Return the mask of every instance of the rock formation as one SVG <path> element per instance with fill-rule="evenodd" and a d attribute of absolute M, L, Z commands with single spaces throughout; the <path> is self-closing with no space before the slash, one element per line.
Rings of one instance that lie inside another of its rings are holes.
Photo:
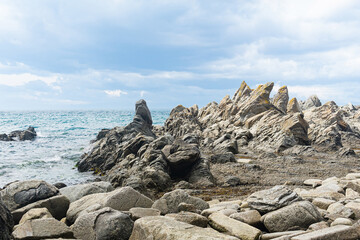
<path fill-rule="evenodd" d="M 7 135 L 8 134 L 0 134 L 0 141 L 13 141 L 17 140 L 19 141 L 34 140 L 37 135 L 35 130 L 33 126 L 32 128 L 31 126 L 26 130 L 18 130 L 14 131 Z"/>

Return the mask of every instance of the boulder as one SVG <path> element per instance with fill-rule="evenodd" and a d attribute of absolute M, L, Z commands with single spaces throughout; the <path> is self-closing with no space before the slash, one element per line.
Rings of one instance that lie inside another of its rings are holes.
<path fill-rule="evenodd" d="M 360 237 L 356 229 L 349 226 L 339 225 L 331 227 L 330 227 L 310 232 L 302 234 L 299 235 L 291 238 L 291 240 L 310 240 L 314 239 L 319 240 L 340 240 L 338 239 L 345 240 L 356 240 Z"/>
<path fill-rule="evenodd" d="M 100 193 L 88 195 L 76 201 L 71 203 L 66 215 L 67 220 L 71 223 L 75 222 L 75 221 L 81 212 L 95 204 L 97 204 L 101 207 L 109 207 L 119 211 L 127 211 L 134 207 L 143 207 L 147 208 L 152 206 L 153 202 L 151 199 L 141 194 L 130 187 L 123 187 L 108 193 Z"/>
<path fill-rule="evenodd" d="M 133 231 L 129 240 L 138 240 L 151 239 L 164 240 L 168 239 L 175 240 L 197 240 L 201 239 L 212 240 L 217 240 L 221 239 L 226 240 L 237 240 L 238 238 L 222 234 L 210 228 L 203 228 L 199 227 L 186 223 L 177 221 L 172 218 L 159 216 L 157 217 L 145 217 L 140 219 L 135 222 L 134 226 Z"/>
<path fill-rule="evenodd" d="M 14 139 L 12 139 L 6 134 L 0 134 L 0 141 L 11 141 Z"/>
<path fill-rule="evenodd" d="M 178 221 L 183 222 L 200 227 L 206 228 L 208 224 L 208 219 L 205 217 L 201 215 L 191 212 L 178 212 L 180 213 L 175 213 L 167 214 L 164 216 L 173 218 Z"/>
<path fill-rule="evenodd" d="M 256 192 L 250 195 L 247 200 L 248 203 L 251 208 L 256 210 L 263 214 L 270 212 L 291 204 L 297 201 L 302 201 L 301 197 L 298 194 L 284 186 L 275 186 L 273 188 Z"/>
<path fill-rule="evenodd" d="M 133 227 L 134 223 L 128 215 L 121 212 L 108 207 L 106 207 L 97 211 L 89 213 L 83 214 L 77 218 L 75 222 L 72 226 L 72 230 L 76 238 L 89 240 L 104 239 L 111 239 L 128 240 L 131 234 Z"/>
<path fill-rule="evenodd" d="M 59 195 L 43 200 L 41 200 L 31 204 L 29 204 L 12 212 L 14 219 L 14 223 L 18 223 L 24 214 L 25 214 L 30 210 L 34 208 L 46 208 L 50 212 L 52 216 L 58 220 L 59 220 L 65 217 L 70 204 L 70 202 L 65 196 Z"/>
<path fill-rule="evenodd" d="M 34 209 L 30 209 L 26 214 L 25 213 L 19 222 L 19 224 L 21 224 L 28 220 L 36 219 L 49 218 L 53 218 L 53 217 L 50 212 L 49 212 L 47 208 L 32 208 Z"/>
<path fill-rule="evenodd" d="M 67 197 L 70 201 L 71 202 L 73 202 L 87 195 L 96 193 L 100 193 L 109 192 L 114 190 L 112 186 L 109 182 L 94 182 L 92 183 L 75 185 L 62 188 L 59 190 L 61 194 Z"/>
<path fill-rule="evenodd" d="M 33 126 L 32 128 L 31 126 L 26 130 L 19 130 L 11 132 L 8 137 L 11 139 L 17 138 L 19 141 L 34 140 L 37 135 L 35 130 Z"/>
<path fill-rule="evenodd" d="M 10 240 L 11 238 L 11 234 L 13 227 L 14 223 L 13 221 L 13 217 L 11 213 L 8 208 L 4 205 L 0 196 L 0 239 L 3 240 Z"/>
<path fill-rule="evenodd" d="M 178 207 L 180 203 L 186 203 L 194 205 L 197 209 L 201 211 L 205 209 L 209 208 L 209 204 L 203 200 L 199 198 L 190 196 L 187 192 L 181 189 L 178 189 L 171 192 L 164 194 L 160 199 L 156 200 L 152 206 L 152 208 L 154 208 L 160 210 L 163 215 L 170 213 L 177 213 L 178 211 Z"/>
<path fill-rule="evenodd" d="M 345 225 L 352 226 L 353 224 L 352 220 L 347 218 L 336 218 L 331 224 L 331 226 L 341 225 Z"/>
<path fill-rule="evenodd" d="M 270 232 L 274 232 L 294 230 L 306 230 L 311 224 L 322 221 L 322 216 L 313 204 L 307 201 L 299 201 L 301 202 L 296 202 L 290 205 L 269 213 L 265 214 L 262 218 L 262 220 L 265 226 Z"/>
<path fill-rule="evenodd" d="M 255 210 L 247 210 L 249 211 L 242 212 L 238 212 L 230 215 L 229 217 L 234 219 L 256 227 L 260 225 L 261 221 L 261 216 L 259 212 Z"/>
<path fill-rule="evenodd" d="M 222 153 L 216 154 L 211 156 L 210 161 L 211 163 L 216 164 L 220 164 L 230 162 L 236 162 L 234 154 L 232 152 L 228 152 L 226 153 Z"/>
<path fill-rule="evenodd" d="M 166 156 L 169 163 L 170 168 L 172 172 L 172 175 L 183 175 L 183 172 L 194 164 L 200 157 L 200 151 L 196 144 L 192 144 L 181 143 L 179 144 L 175 144 L 171 147 L 170 151 L 170 155 Z"/>
<path fill-rule="evenodd" d="M 45 218 L 41 219 L 37 219 L 29 220 L 18 226 L 13 233 L 14 238 L 19 240 L 26 239 L 30 239 L 37 240 L 49 238 L 73 238 L 73 234 L 70 228 L 63 223 L 52 218 Z"/>
<path fill-rule="evenodd" d="M 10 211 L 14 211 L 16 209 L 24 206 L 31 203 L 44 199 L 49 198 L 57 194 L 58 194 L 58 189 L 54 186 L 44 181 L 34 180 L 27 180 L 29 181 L 14 182 L 6 186 L 6 188 L 0 191 L 0 194 L 4 203 L 9 209 Z"/>
<path fill-rule="evenodd" d="M 244 223 L 228 217 L 221 213 L 217 212 L 218 213 L 214 213 L 209 216 L 209 224 L 215 229 L 221 232 L 226 232 L 231 235 L 239 238 L 243 240 L 258 240 L 261 234 L 261 231 L 249 225 Z"/>
<path fill-rule="evenodd" d="M 150 208 L 146 208 L 134 207 L 136 208 L 131 208 L 129 211 L 134 221 L 140 218 L 150 216 L 160 216 L 160 211 L 157 209 Z"/>

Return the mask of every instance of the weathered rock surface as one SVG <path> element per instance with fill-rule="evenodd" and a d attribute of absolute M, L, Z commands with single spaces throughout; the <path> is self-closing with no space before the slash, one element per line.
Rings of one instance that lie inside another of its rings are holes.
<path fill-rule="evenodd" d="M 218 213 L 214 213 L 209 216 L 209 224 L 215 229 L 221 232 L 226 232 L 233 236 L 237 237 L 244 240 L 256 240 L 260 238 L 261 232 L 260 230 L 242 222 L 238 221 L 228 217 L 221 213 L 216 212 Z"/>
<path fill-rule="evenodd" d="M 96 193 L 101 193 L 113 191 L 114 189 L 110 183 L 108 182 L 94 182 L 92 183 L 75 185 L 62 188 L 59 190 L 61 194 L 67 197 L 70 201 L 71 202 L 73 202 L 87 195 L 88 195 Z"/>
<path fill-rule="evenodd" d="M 289 100 L 288 90 L 286 86 L 282 86 L 284 87 L 279 88 L 277 95 L 276 93 L 275 95 L 272 102 L 278 109 L 285 113 L 287 112 L 287 108 Z"/>
<path fill-rule="evenodd" d="M 321 215 L 318 211 L 314 205 L 307 201 L 300 201 L 272 212 L 266 214 L 261 218 L 266 228 L 271 232 L 283 231 L 298 230 L 306 230 L 311 224 L 322 221 Z"/>
<path fill-rule="evenodd" d="M 129 240 L 140 240 L 151 239 L 164 240 L 168 239 L 177 240 L 197 240 L 201 239 L 212 240 L 217 240 L 221 239 L 226 240 L 237 240 L 238 238 L 222 234 L 210 228 L 203 228 L 188 224 L 189 223 L 179 222 L 172 218 L 159 216 L 160 217 L 145 217 L 140 219 L 135 222 L 133 231 Z"/>
<path fill-rule="evenodd" d="M 12 212 L 12 214 L 14 218 L 14 223 L 18 223 L 24 214 L 25 214 L 30 210 L 34 208 L 46 208 L 50 212 L 52 216 L 58 220 L 59 220 L 65 217 L 70 204 L 70 202 L 66 197 L 61 195 L 58 195 L 53 197 L 35 202 L 31 204 L 29 204 Z"/>
<path fill-rule="evenodd" d="M 196 197 L 191 196 L 183 190 L 179 189 L 178 189 L 171 192 L 164 194 L 160 199 L 156 200 L 152 206 L 152 207 L 161 211 L 161 214 L 176 213 L 178 212 L 178 207 L 180 203 L 185 203 L 194 205 L 197 209 L 201 211 L 205 209 L 209 208 L 209 204 L 201 199 Z"/>
<path fill-rule="evenodd" d="M 133 227 L 134 223 L 128 215 L 120 212 L 108 207 L 106 207 L 94 212 L 83 214 L 77 218 L 75 222 L 72 226 L 72 230 L 76 238 L 83 239 L 91 240 L 102 239 L 106 239 L 110 240 L 113 239 L 126 240 L 130 237 Z"/>
<path fill-rule="evenodd" d="M 170 217 L 173 218 L 178 221 L 187 223 L 200 227 L 206 228 L 208 224 L 208 219 L 205 217 L 201 215 L 191 212 L 178 212 L 180 213 L 176 213 L 166 214 L 166 217 Z"/>
<path fill-rule="evenodd" d="M 130 187 L 123 187 L 108 193 L 100 193 L 96 194 L 88 195 L 76 201 L 71 203 L 66 215 L 67 220 L 72 223 L 76 220 L 81 213 L 88 208 L 96 204 L 98 208 L 109 207 L 119 211 L 127 211 L 134 207 L 152 207 L 153 201 L 147 197 L 141 194 Z"/>
<path fill-rule="evenodd" d="M 129 211 L 134 221 L 140 218 L 150 216 L 160 216 L 161 213 L 160 210 L 151 208 L 146 208 L 134 207 L 136 208 L 131 208 Z"/>
<path fill-rule="evenodd" d="M 63 223 L 52 218 L 45 218 L 43 219 L 36 219 L 27 221 L 17 227 L 13 233 L 15 239 L 31 239 L 38 240 L 36 239 L 57 238 L 73 238 L 73 234 L 70 228 Z"/>
<path fill-rule="evenodd" d="M 44 181 L 32 180 L 28 180 L 30 181 L 14 182 L 6 186 L 6 188 L 0 191 L 0 195 L 2 199 L 4 204 L 8 207 L 10 211 L 14 211 L 16 209 L 24 206 L 31 203 L 54 196 L 54 195 L 58 194 L 58 189 L 54 186 Z"/>
<path fill-rule="evenodd" d="M 0 196 L 0 239 L 3 240 L 10 240 L 11 238 L 11 234 L 13 226 L 14 225 L 13 218 L 10 211 L 9 210 L 3 203 Z"/>
<path fill-rule="evenodd" d="M 50 212 L 49 212 L 47 208 L 32 208 L 34 209 L 30 209 L 26 214 L 25 213 L 19 222 L 20 225 L 26 221 L 34 219 L 50 218 L 54 218 L 53 217 Z"/>
<path fill-rule="evenodd" d="M 359 239 L 359 235 L 355 228 L 349 227 L 351 226 L 337 225 L 339 226 L 335 226 L 327 228 L 326 228 L 311 232 L 299 235 L 292 238 L 290 239 L 293 240 L 310 240 L 314 239 L 319 240 L 353 240 Z"/>
<path fill-rule="evenodd" d="M 248 197 L 247 201 L 250 207 L 264 214 L 278 209 L 291 204 L 297 201 L 301 201 L 301 197 L 297 194 L 291 190 L 283 186 L 275 186 L 273 188 L 256 192 L 252 194 Z"/>

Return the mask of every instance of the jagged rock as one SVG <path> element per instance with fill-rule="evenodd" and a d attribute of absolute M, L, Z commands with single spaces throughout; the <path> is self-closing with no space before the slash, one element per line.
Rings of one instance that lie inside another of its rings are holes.
<path fill-rule="evenodd" d="M 258 211 L 263 214 L 273 211 L 291 204 L 297 201 L 302 201 L 301 197 L 296 193 L 289 189 L 283 186 L 275 186 L 273 188 L 256 192 L 250 195 L 247 199 L 247 201 L 250 207 Z"/>
<path fill-rule="evenodd" d="M 186 240 L 196 240 L 200 239 L 215 240 L 223 239 L 224 240 L 236 240 L 237 238 L 222 234 L 210 228 L 203 228 L 199 227 L 186 223 L 177 221 L 172 218 L 159 216 L 157 217 L 145 217 L 140 219 L 135 222 L 134 226 L 133 231 L 129 240 L 159 239 Z"/>
<path fill-rule="evenodd" d="M 201 187 L 210 187 L 215 185 L 215 180 L 210 170 L 210 164 L 208 160 L 204 158 L 200 158 L 192 167 L 189 173 L 188 181 L 192 184 Z"/>
<path fill-rule="evenodd" d="M 76 201 L 71 203 L 66 215 L 67 220 L 71 223 L 75 222 L 75 221 L 82 212 L 93 205 L 97 204 L 101 207 L 109 207 L 119 211 L 127 211 L 134 207 L 149 207 L 153 204 L 152 200 L 136 191 L 130 187 L 123 187 L 108 193 L 100 193 L 88 195 Z"/>
<path fill-rule="evenodd" d="M 46 208 L 50 212 L 52 216 L 58 220 L 60 220 L 65 217 L 70 204 L 70 202 L 65 196 L 61 195 L 57 195 L 47 199 L 41 200 L 38 201 L 27 205 L 14 211 L 12 211 L 12 214 L 14 218 L 14 223 L 18 223 L 23 216 L 25 214 L 30 210 L 34 208 Z"/>
<path fill-rule="evenodd" d="M 315 95 L 313 95 L 309 97 L 306 101 L 302 107 L 303 110 L 306 110 L 313 107 L 320 107 L 322 105 L 320 99 Z"/>
<path fill-rule="evenodd" d="M 71 201 L 69 202 L 73 202 L 87 195 L 98 193 L 109 192 L 114 190 L 110 183 L 106 182 L 94 182 L 92 183 L 75 185 L 63 188 L 60 189 L 60 193 L 65 196 Z"/>
<path fill-rule="evenodd" d="M 178 212 L 178 207 L 180 203 L 186 203 L 194 205 L 197 209 L 201 211 L 205 209 L 210 208 L 209 207 L 208 203 L 199 198 L 190 196 L 190 195 L 183 190 L 179 189 L 169 192 L 163 195 L 160 199 L 156 200 L 152 206 L 152 207 L 161 211 L 161 214 L 176 213 Z"/>
<path fill-rule="evenodd" d="M 183 222 L 196 226 L 204 228 L 206 228 L 208 224 L 208 219 L 205 217 L 201 215 L 191 212 L 178 212 L 180 213 L 176 213 L 166 214 L 166 217 L 170 217 L 173 218 L 178 221 Z"/>
<path fill-rule="evenodd" d="M 133 227 L 134 223 L 128 215 L 121 212 L 108 207 L 93 212 L 84 214 L 78 217 L 72 227 L 73 232 L 75 237 L 81 239 L 93 240 L 98 239 L 111 239 L 128 240 L 131 234 Z"/>
<path fill-rule="evenodd" d="M 3 240 L 10 240 L 11 238 L 11 234 L 13 227 L 14 223 L 13 221 L 13 217 L 11 213 L 7 207 L 5 206 L 0 197 L 0 239 Z"/>
<path fill-rule="evenodd" d="M 0 141 L 11 141 L 14 139 L 12 139 L 6 134 L 0 134 Z"/>
<path fill-rule="evenodd" d="M 58 194 L 58 189 L 54 186 L 44 181 L 32 180 L 27 180 L 29 181 L 14 182 L 6 186 L 6 188 L 0 191 L 1 197 L 4 203 L 9 209 L 10 211 L 14 211 L 16 209 L 24 206 L 31 203 L 54 196 L 54 195 Z"/>
<path fill-rule="evenodd" d="M 288 103 L 287 108 L 287 113 L 291 114 L 292 113 L 297 113 L 301 112 L 301 108 L 296 98 L 292 98 Z"/>
<path fill-rule="evenodd" d="M 287 112 L 287 108 L 289 100 L 288 89 L 286 86 L 282 86 L 284 87 L 279 88 L 277 95 L 276 93 L 275 95 L 272 102 L 275 106 L 283 112 L 285 113 Z"/>
<path fill-rule="evenodd" d="M 185 170 L 193 165 L 200 157 L 200 151 L 197 146 L 198 145 L 182 143 L 177 144 L 172 145 L 170 151 L 170 155 L 166 156 L 171 170 L 173 175 L 179 175 L 183 174 Z"/>
<path fill-rule="evenodd" d="M 18 139 L 19 141 L 34 140 L 37 135 L 35 130 L 33 126 L 32 128 L 31 126 L 26 130 L 19 130 L 11 132 L 8 136 L 9 140 Z"/>
<path fill-rule="evenodd" d="M 322 221 L 321 215 L 314 205 L 307 201 L 300 201 L 272 212 L 266 214 L 261 218 L 266 228 L 271 232 L 285 231 L 294 230 L 306 230 L 311 224 Z"/>

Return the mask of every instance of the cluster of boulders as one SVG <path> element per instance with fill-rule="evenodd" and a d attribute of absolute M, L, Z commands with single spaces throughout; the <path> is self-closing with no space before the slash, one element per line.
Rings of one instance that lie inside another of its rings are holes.
<path fill-rule="evenodd" d="M 37 134 L 34 128 L 30 126 L 28 129 L 24 130 L 19 130 L 13 131 L 9 134 L 4 134 L 6 133 L 0 134 L 0 141 L 13 141 L 17 140 L 19 141 L 34 140 L 37 135 Z"/>
<path fill-rule="evenodd" d="M 106 239 L 141 240 L 145 239 L 164 240 L 220 239 L 265 240 L 271 239 L 284 240 L 297 240 L 320 239 L 335 240 L 340 239 L 355 240 L 360 238 L 360 173 L 351 173 L 342 178 L 333 177 L 323 180 L 310 178 L 303 183 L 304 188 L 292 190 L 284 185 L 256 192 L 244 199 L 236 199 L 229 201 L 212 200 L 207 202 L 189 194 L 190 190 L 178 189 L 167 193 L 155 201 L 142 194 L 130 187 L 121 187 L 114 189 L 109 182 L 96 182 L 60 188 L 45 182 L 34 180 L 9 183 L 0 193 L 0 239 L 88 239 Z"/>

